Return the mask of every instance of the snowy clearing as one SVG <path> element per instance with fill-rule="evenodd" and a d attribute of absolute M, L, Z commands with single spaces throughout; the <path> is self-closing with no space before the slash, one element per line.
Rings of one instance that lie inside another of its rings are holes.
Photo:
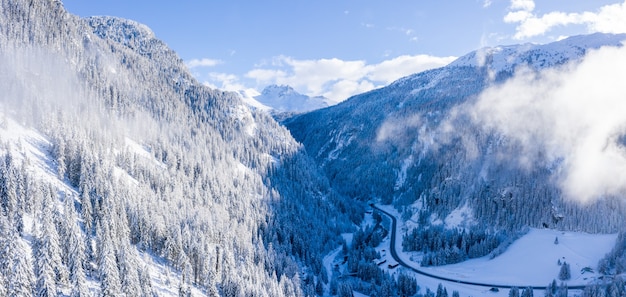
<path fill-rule="evenodd" d="M 516 241 L 502 255 L 490 260 L 488 256 L 476 259 L 472 259 L 461 263 L 423 269 L 434 273 L 472 281 L 508 284 L 522 286 L 544 286 L 554 279 L 558 280 L 559 271 L 561 267 L 558 262 L 566 262 L 570 265 L 572 278 L 565 283 L 569 285 L 585 285 L 600 275 L 582 271 L 586 266 L 596 272 L 598 262 L 614 245 L 618 234 L 593 234 L 574 232 L 565 232 L 548 229 L 531 229 L 528 233 Z M 556 237 L 559 243 L 554 244 Z"/>
<path fill-rule="evenodd" d="M 528 233 L 517 240 L 501 255 L 491 260 L 488 256 L 450 265 L 424 268 L 419 265 L 420 253 L 408 253 L 401 251 L 402 236 L 407 230 L 400 218 L 400 214 L 391 205 L 377 206 L 394 215 L 398 220 L 396 242 L 398 256 L 404 261 L 419 270 L 439 276 L 466 281 L 504 285 L 513 285 L 521 287 L 532 286 L 547 286 L 554 278 L 560 283 L 558 279 L 559 268 L 558 260 L 565 261 L 570 264 L 572 279 L 566 282 L 570 286 L 587 284 L 599 276 L 596 272 L 598 262 L 614 245 L 618 234 L 591 234 L 580 232 L 566 232 L 548 229 L 531 229 Z M 489 288 L 455 283 L 436 279 L 415 273 L 401 266 L 391 269 L 387 266 L 382 267 L 392 273 L 404 272 L 413 274 L 423 294 L 428 287 L 433 292 L 439 283 L 447 287 L 449 292 L 456 290 L 460 292 L 462 296 L 508 296 L 508 289 L 501 289 L 497 292 L 490 292 Z M 377 249 L 386 263 L 397 263 L 389 253 L 390 243 L 390 238 L 388 235 Z M 586 272 L 580 271 L 587 266 L 595 272 Z M 541 290 L 535 290 L 535 294 L 543 294 Z M 553 243 L 558 236 L 558 244 Z"/>

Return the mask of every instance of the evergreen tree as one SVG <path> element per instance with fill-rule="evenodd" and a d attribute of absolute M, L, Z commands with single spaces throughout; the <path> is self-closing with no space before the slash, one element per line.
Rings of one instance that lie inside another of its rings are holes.
<path fill-rule="evenodd" d="M 98 249 L 99 253 L 98 260 L 98 273 L 101 284 L 101 292 L 102 296 L 114 296 L 121 292 L 119 271 L 116 262 L 112 240 L 107 227 L 98 223 L 96 227 L 98 235 Z"/>
<path fill-rule="evenodd" d="M 83 219 L 84 224 L 87 235 L 91 235 L 93 228 L 93 215 L 92 202 L 91 197 L 87 188 L 85 184 L 81 184 L 80 190 L 81 208 L 81 216 Z"/>
<path fill-rule="evenodd" d="M 564 281 L 565 280 L 569 280 L 571 277 L 571 273 L 569 264 L 567 262 L 563 262 L 563 263 L 561 266 L 559 274 L 559 279 Z"/>
<path fill-rule="evenodd" d="M 521 293 L 521 297 L 532 297 L 534 296 L 534 292 L 532 287 L 525 287 Z"/>
<path fill-rule="evenodd" d="M 7 296 L 8 294 L 7 288 L 8 286 L 8 282 L 4 274 L 0 273 L 0 296 Z"/>
<path fill-rule="evenodd" d="M 153 288 L 148 269 L 148 267 L 144 267 L 143 269 L 137 268 L 137 273 L 139 277 L 139 285 L 141 289 L 141 295 L 144 296 L 154 296 Z M 210 297 L 214 297 L 209 294 L 208 295 Z"/>
<path fill-rule="evenodd" d="M 317 280 L 315 286 L 315 294 L 319 296 L 323 296 L 324 292 L 324 288 L 321 280 Z"/>
<path fill-rule="evenodd" d="M 86 284 L 86 277 L 84 267 L 86 262 L 85 255 L 85 241 L 82 230 L 80 228 L 77 222 L 78 219 L 74 205 L 74 201 L 73 197 L 67 197 L 64 205 L 65 219 L 63 222 L 65 231 L 63 242 L 66 242 L 67 252 L 67 262 L 69 273 L 70 282 L 72 286 L 71 297 L 81 297 L 88 296 L 89 293 Z"/>
<path fill-rule="evenodd" d="M 53 261 L 47 251 L 48 251 L 49 242 L 42 240 L 37 240 L 36 246 L 35 248 L 36 252 L 35 259 L 35 269 L 37 278 L 36 285 L 36 296 L 57 296 L 56 280 L 55 282 L 56 277 L 55 274 Z"/>
<path fill-rule="evenodd" d="M 353 290 L 351 286 L 351 285 L 346 282 L 341 282 L 338 287 L 338 291 L 337 296 L 340 297 L 353 297 Z"/>
<path fill-rule="evenodd" d="M 53 282 L 64 285 L 67 284 L 69 277 L 67 266 L 63 263 L 62 256 L 63 253 L 60 242 L 60 237 L 57 228 L 57 223 L 54 219 L 59 217 L 55 208 L 56 202 L 54 189 L 47 187 L 42 190 L 41 210 L 38 215 L 41 223 L 38 225 L 36 247 L 35 246 L 38 279 L 41 273 L 53 273 Z M 49 293 L 56 294 L 56 291 Z"/>
<path fill-rule="evenodd" d="M 416 280 L 408 275 L 403 273 L 399 274 L 397 279 L 399 294 L 402 296 L 412 296 L 416 294 L 418 290 L 418 288 Z"/>
<path fill-rule="evenodd" d="M 6 276 L 8 280 L 8 296 L 24 296 L 28 297 L 32 295 L 35 277 L 33 273 L 31 260 L 26 254 L 27 247 L 21 242 L 21 238 L 16 237 L 15 232 L 9 237 L 9 241 L 6 248 L 10 251 L 8 255 L 11 260 L 11 266 L 8 271 L 10 272 Z"/>
<path fill-rule="evenodd" d="M 448 297 L 447 291 L 445 287 L 440 283 L 437 288 L 436 295 L 436 297 Z"/>
<path fill-rule="evenodd" d="M 118 261 L 118 265 L 121 282 L 121 288 L 124 293 L 130 296 L 137 296 L 141 295 L 141 290 L 140 279 L 137 270 L 137 264 L 136 257 L 128 243 L 122 243 L 117 257 Z"/>
<path fill-rule="evenodd" d="M 563 283 L 562 282 L 558 289 L 557 295 L 555 296 L 562 297 L 567 297 L 568 295 L 568 288 L 567 284 Z M 623 295 L 623 294 L 619 293 L 618 296 Z M 623 285 L 622 288 L 623 290 Z"/>

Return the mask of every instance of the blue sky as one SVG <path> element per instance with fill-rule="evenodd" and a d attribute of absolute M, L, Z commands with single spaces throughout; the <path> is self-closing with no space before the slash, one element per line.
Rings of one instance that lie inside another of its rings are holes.
<path fill-rule="evenodd" d="M 530 42 L 545 43 L 567 36 L 595 32 L 626 32 L 626 1 L 608 0 L 557 0 L 543 1 L 521 0 L 453 0 L 431 1 L 399 0 L 395 1 L 369 0 L 328 0 L 306 1 L 302 0 L 234 1 L 139 1 L 115 0 L 101 1 L 63 0 L 64 5 L 69 12 L 80 16 L 109 15 L 133 19 L 148 26 L 186 61 L 192 73 L 201 81 L 211 86 L 229 90 L 252 89 L 259 91 L 268 84 L 289 84 L 299 92 L 309 95 L 324 95 L 339 102 L 352 95 L 385 85 L 403 76 L 447 64 L 456 57 L 481 47 Z"/>

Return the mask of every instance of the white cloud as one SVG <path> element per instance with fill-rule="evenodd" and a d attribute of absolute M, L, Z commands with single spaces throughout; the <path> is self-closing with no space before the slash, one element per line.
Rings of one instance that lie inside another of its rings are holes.
<path fill-rule="evenodd" d="M 516 10 L 533 11 L 535 7 L 535 4 L 533 0 L 511 0 L 510 10 Z"/>
<path fill-rule="evenodd" d="M 595 19 L 594 22 L 590 23 L 589 25 L 593 31 L 612 33 L 622 33 L 626 32 L 626 1 L 622 2 L 624 3 L 604 6 L 600 8 L 600 10 Z"/>
<path fill-rule="evenodd" d="M 329 90 L 322 94 L 323 96 L 331 99 L 337 101 L 343 100 L 348 98 L 353 95 L 366 92 L 377 87 L 372 82 L 365 80 L 356 81 L 352 80 L 341 80 L 336 82 L 331 85 Z M 340 100 L 336 100 L 335 98 L 341 98 Z"/>
<path fill-rule="evenodd" d="M 416 113 L 405 118 L 391 118 L 387 120 L 381 125 L 377 131 L 376 136 L 376 141 L 379 142 L 389 141 L 390 140 L 397 144 L 407 143 L 407 139 L 406 135 L 407 131 L 413 131 L 420 128 L 423 122 L 419 114 Z M 417 135 L 423 135 L 421 132 Z"/>
<path fill-rule="evenodd" d="M 504 18 L 505 23 L 517 23 L 516 32 L 514 36 L 515 39 L 522 39 L 542 35 L 555 27 L 573 25 L 586 25 L 589 32 L 620 33 L 626 32 L 626 2 L 603 6 L 596 12 L 579 12 L 568 13 L 557 11 L 549 12 L 542 15 L 537 15 L 533 13 L 535 6 L 534 1 L 528 0 L 511 0 L 510 11 Z"/>
<path fill-rule="evenodd" d="M 491 6 L 492 2 L 491 0 L 484 0 L 483 4 L 483 8 L 487 8 Z"/>
<path fill-rule="evenodd" d="M 299 91 L 311 96 L 323 95 L 336 101 L 340 101 L 346 99 L 350 96 L 367 91 L 390 83 L 395 80 L 404 76 L 430 69 L 443 66 L 453 61 L 456 57 L 439 57 L 424 55 L 409 56 L 404 55 L 376 64 L 368 64 L 363 60 L 346 61 L 338 59 L 298 60 L 290 57 L 282 56 L 276 57 L 270 65 L 264 64 L 263 68 L 259 68 L 249 71 L 245 76 L 256 81 L 258 85 L 277 84 L 287 84 Z M 273 69 L 267 67 L 276 67 L 281 69 Z"/>
<path fill-rule="evenodd" d="M 441 57 L 426 55 L 417 55 L 413 56 L 407 55 L 403 55 L 392 59 L 381 62 L 381 63 L 368 66 L 368 79 L 381 82 L 388 84 L 399 78 L 412 74 L 439 67 L 446 65 L 453 61 L 457 57 Z"/>
<path fill-rule="evenodd" d="M 255 69 L 250 71 L 246 75 L 247 77 L 255 79 L 258 83 L 265 84 L 271 83 L 276 80 L 280 80 L 288 75 L 282 70 L 270 69 Z"/>
<path fill-rule="evenodd" d="M 223 61 L 215 59 L 212 59 L 205 58 L 201 59 L 193 59 L 186 62 L 186 64 L 191 70 L 191 68 L 202 67 L 212 67 L 223 63 Z"/>
<path fill-rule="evenodd" d="M 626 68 L 614 65 L 626 65 L 626 46 L 619 48 L 605 48 L 590 52 L 580 64 L 556 70 L 549 70 L 539 74 L 528 71 L 520 74 L 503 84 L 488 89 L 482 93 L 476 103 L 459 109 L 461 113 L 469 114 L 475 123 L 487 130 L 495 130 L 510 138 L 521 147 L 520 152 L 507 157 L 529 166 L 537 166 L 540 161 L 550 164 L 560 164 L 555 176 L 565 196 L 585 203 L 603 195 L 626 195 L 626 148 L 623 143 L 626 131 L 626 86 L 622 81 L 626 74 Z"/>
<path fill-rule="evenodd" d="M 227 91 L 231 91 L 236 92 L 247 89 L 247 87 L 238 79 L 240 78 L 233 74 L 222 73 L 212 72 L 208 74 L 209 81 L 205 81 L 204 84 L 212 88 L 215 88 Z"/>

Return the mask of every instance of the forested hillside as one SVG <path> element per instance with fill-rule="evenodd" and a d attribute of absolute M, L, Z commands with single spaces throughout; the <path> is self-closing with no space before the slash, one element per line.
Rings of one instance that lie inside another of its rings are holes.
<path fill-rule="evenodd" d="M 533 73 L 532 79 L 540 80 L 542 70 L 550 69 L 572 69 L 590 52 L 604 46 L 619 48 L 626 35 L 596 34 L 574 37 L 546 45 L 518 45 L 483 49 L 473 52 L 442 68 L 426 71 L 403 78 L 386 87 L 355 96 L 336 106 L 292 117 L 284 122 L 296 139 L 300 141 L 326 174 L 334 188 L 341 193 L 365 201 L 392 203 L 402 212 L 405 220 L 414 222 L 415 230 L 408 230 L 405 239 L 405 249 L 422 251 L 432 258 L 424 265 L 440 265 L 499 252 L 526 226 L 593 232 L 615 232 L 624 228 L 626 205 L 617 193 L 599 193 L 597 198 L 583 204 L 564 196 L 559 173 L 566 172 L 567 155 L 558 157 L 540 146 L 532 147 L 532 139 L 521 139 L 504 133 L 495 125 L 485 129 L 480 123 L 474 105 L 486 89 L 497 89 L 520 73 Z M 446 247 L 460 250 L 458 255 L 446 257 L 442 255 Z M 519 120 L 519 126 L 546 129 L 538 124 Z M 449 224 L 447 218 L 455 214 L 466 219 Z M 516 121 L 515 109 L 511 108 L 512 114 L 507 116 L 510 121 Z M 523 107 L 523 103 L 511 102 L 511 106 Z M 439 232 L 428 230 L 432 224 Z M 508 119 L 502 115 L 500 125 Z M 504 103 L 508 98 L 498 98 Z M 444 228 L 450 231 L 444 236 Z M 514 94 L 507 94 L 514 100 Z"/>
<path fill-rule="evenodd" d="M 233 296 L 297 296 L 314 294 L 314 288 L 329 282 L 320 258 L 340 243 L 339 234 L 352 229 L 361 216 L 360 204 L 352 203 L 330 189 L 329 184 L 299 144 L 267 114 L 250 110 L 236 95 L 207 88 L 193 79 L 180 59 L 146 27 L 132 21 L 109 17 L 79 18 L 67 13 L 59 0 L 1 0 L 0 13 L 0 108 L 0 190 L 1 194 L 0 243 L 0 295 L 21 296 L 92 296 L 144 296 L 194 294 Z"/>

